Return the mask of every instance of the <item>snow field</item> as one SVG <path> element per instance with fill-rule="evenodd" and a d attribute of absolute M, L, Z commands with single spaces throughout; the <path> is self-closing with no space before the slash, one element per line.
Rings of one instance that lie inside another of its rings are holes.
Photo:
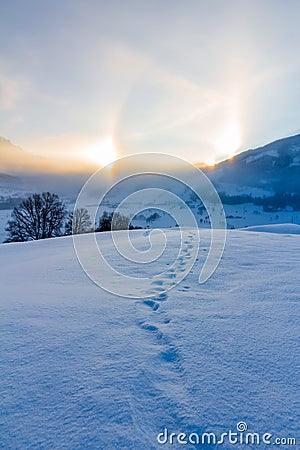
<path fill-rule="evenodd" d="M 153 298 L 135 300 L 114 296 L 96 287 L 83 272 L 75 256 L 71 237 L 19 244 L 0 245 L 2 295 L 0 323 L 2 347 L 1 354 L 1 447 L 7 449 L 155 449 L 163 447 L 157 443 L 157 435 L 167 427 L 170 432 L 200 433 L 210 431 L 219 434 L 230 429 L 235 430 L 237 422 L 245 421 L 250 431 L 261 433 L 269 432 L 275 437 L 297 436 L 299 418 L 298 413 L 299 385 L 297 340 L 299 332 L 299 262 L 300 237 L 293 235 L 229 230 L 226 248 L 220 265 L 213 277 L 203 285 L 198 284 L 199 273 L 209 248 L 209 230 L 201 230 L 201 243 L 197 261 L 189 275 L 175 288 L 163 294 L 164 284 L 153 285 Z M 97 235 L 115 266 L 141 275 L 155 273 L 156 265 L 131 268 L 112 251 L 109 233 Z M 167 250 L 160 263 L 165 266 L 167 284 L 177 273 L 168 272 L 170 255 Z M 195 231 L 191 230 L 182 266 L 187 265 Z M 178 230 L 166 230 L 171 246 L 178 244 Z M 144 238 L 142 230 L 133 232 L 142 247 Z M 206 448 L 231 448 L 211 444 Z M 198 448 L 187 444 L 184 448 Z M 258 448 L 248 444 L 245 448 Z M 172 448 L 182 448 L 178 443 Z"/>

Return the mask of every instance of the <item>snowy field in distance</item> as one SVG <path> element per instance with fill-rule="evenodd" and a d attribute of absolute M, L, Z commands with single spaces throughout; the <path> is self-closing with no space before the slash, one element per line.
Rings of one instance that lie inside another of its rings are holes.
<path fill-rule="evenodd" d="M 299 268 L 300 236 L 229 230 L 225 254 L 214 276 L 204 285 L 198 285 L 198 276 L 209 246 L 209 232 L 202 229 L 199 259 L 185 281 L 163 296 L 159 294 L 151 300 L 132 300 L 113 296 L 103 291 L 90 281 L 79 266 L 70 237 L 18 244 L 0 245 L 1 273 L 1 310 L 0 319 L 1 341 L 1 434 L 0 447 L 4 449 L 109 449 L 148 450 L 167 447 L 157 443 L 157 435 L 167 427 L 170 433 L 212 432 L 219 436 L 230 429 L 236 432 L 236 424 L 241 421 L 246 422 L 251 432 L 272 434 L 272 438 L 297 437 L 299 421 L 297 400 L 299 396 L 299 354 L 297 347 L 299 328 Z M 98 237 L 109 254 L 111 242 L 107 233 L 100 233 Z M 231 448 L 228 443 L 224 445 L 194 446 L 190 444 L 183 448 Z M 177 242 L 178 230 L 167 230 L 168 240 Z M 250 444 L 233 448 L 268 448 L 263 443 L 259 446 Z M 137 240 L 143 241 L 143 230 L 134 232 Z M 161 259 L 166 268 L 169 263 L 167 255 Z M 182 448 L 179 443 L 170 448 Z"/>
<path fill-rule="evenodd" d="M 7 233 L 5 230 L 11 217 L 12 210 L 0 210 L 0 243 L 2 243 L 7 237 Z"/>
<path fill-rule="evenodd" d="M 262 206 L 254 205 L 250 204 L 232 205 L 223 204 L 227 220 L 227 226 L 229 229 L 233 228 L 240 229 L 245 227 L 249 227 L 272 224 L 276 225 L 288 223 L 300 225 L 300 211 L 290 211 L 264 212 Z M 146 212 L 142 212 L 131 222 L 135 226 L 145 228 L 167 228 L 174 227 L 174 222 L 166 212 L 149 208 Z M 4 241 L 7 236 L 5 229 L 8 221 L 11 217 L 12 210 L 0 210 L 0 244 Z M 201 228 L 210 228 L 207 212 L 205 210 L 201 214 L 193 204 L 190 208 L 195 215 L 196 221 Z M 110 212 L 114 212 L 116 206 L 112 203 L 103 205 L 99 208 L 99 212 L 97 216 L 97 224 L 99 218 L 104 211 Z M 74 202 L 67 198 L 64 198 L 63 200 L 69 213 L 74 210 Z M 148 220 L 156 211 L 160 216 L 152 221 Z M 129 209 L 127 215 L 132 215 Z M 91 212 L 93 208 L 88 211 Z"/>
<path fill-rule="evenodd" d="M 275 224 L 261 225 L 244 228 L 243 230 L 247 231 L 260 232 L 265 232 L 283 234 L 300 234 L 300 225 L 291 223 L 284 223 L 280 224 Z"/>

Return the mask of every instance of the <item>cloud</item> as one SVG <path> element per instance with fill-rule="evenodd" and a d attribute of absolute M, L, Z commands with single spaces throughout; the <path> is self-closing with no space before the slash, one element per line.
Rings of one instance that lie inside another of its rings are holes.
<path fill-rule="evenodd" d="M 130 94 L 125 102 L 116 127 L 116 132 L 118 139 L 127 151 L 136 152 L 145 147 L 147 151 L 158 151 L 175 153 L 183 155 L 189 153 L 193 159 L 206 159 L 215 147 L 214 138 L 223 133 L 224 123 L 234 115 L 238 115 L 238 105 L 233 90 L 224 89 L 221 85 L 212 87 L 198 83 L 179 73 L 173 73 L 156 63 L 149 68 L 132 87 Z"/>
<path fill-rule="evenodd" d="M 29 87 L 29 81 L 24 77 L 20 75 L 16 75 L 11 73 L 4 64 L 3 61 L 0 61 L 0 108 L 4 110 L 11 110 L 15 108 L 20 100 L 21 100 L 27 91 Z"/>
<path fill-rule="evenodd" d="M 11 109 L 15 106 L 19 97 L 20 90 L 19 83 L 15 80 L 8 77 L 2 74 L 0 74 L 0 107 L 6 110 Z"/>

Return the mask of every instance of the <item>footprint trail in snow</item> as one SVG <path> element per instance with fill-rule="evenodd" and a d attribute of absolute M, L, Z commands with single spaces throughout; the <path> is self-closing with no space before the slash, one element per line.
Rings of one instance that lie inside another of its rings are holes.
<path fill-rule="evenodd" d="M 141 370 L 139 377 L 132 385 L 132 396 L 131 407 L 135 416 L 142 417 L 144 422 L 148 415 L 152 421 L 153 402 L 157 402 L 157 408 L 160 402 L 168 405 L 169 416 L 166 416 L 166 424 L 181 423 L 187 431 L 191 427 L 195 430 L 198 425 L 192 423 L 195 419 L 195 409 L 191 406 L 193 402 L 192 394 L 188 392 L 188 384 L 187 376 L 180 350 L 170 336 L 169 329 L 172 325 L 172 320 L 166 312 L 163 305 L 169 299 L 166 290 L 181 272 L 185 271 L 189 263 L 193 246 L 194 233 L 190 232 L 183 244 L 182 250 L 175 267 L 166 270 L 163 280 L 155 280 L 152 284 L 151 292 L 146 292 L 154 295 L 151 299 L 140 300 L 136 302 L 137 326 L 149 336 L 148 342 L 152 349 L 153 362 L 150 366 L 153 370 Z M 178 287 L 179 291 L 186 292 L 191 287 L 185 284 L 181 288 L 179 283 Z M 174 386 L 172 398 L 168 387 L 171 382 Z M 162 428 L 161 423 L 157 423 L 158 429 Z M 145 381 L 148 385 L 145 391 Z"/>

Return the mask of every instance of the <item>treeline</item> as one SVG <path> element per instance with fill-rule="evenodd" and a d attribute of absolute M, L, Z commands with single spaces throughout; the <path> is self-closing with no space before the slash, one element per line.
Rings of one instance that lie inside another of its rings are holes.
<path fill-rule="evenodd" d="M 22 201 L 22 199 L 21 198 L 13 197 L 3 198 L 5 197 L 0 197 L 0 210 L 7 210 L 12 209 L 18 206 Z"/>
<path fill-rule="evenodd" d="M 73 212 L 68 212 L 65 205 L 57 194 L 47 192 L 33 194 L 16 206 L 14 208 L 6 229 L 8 236 L 5 242 L 20 242 L 43 239 L 67 235 L 87 233 L 96 231 L 98 232 L 114 230 L 133 229 L 130 223 L 130 218 L 124 216 L 119 213 L 107 213 L 105 210 L 100 218 L 98 224 L 93 225 L 87 209 L 83 208 L 78 208 Z"/>
<path fill-rule="evenodd" d="M 295 211 L 300 211 L 300 195 L 296 193 L 277 193 L 272 196 L 263 196 L 253 197 L 250 195 L 233 195 L 231 196 L 221 192 L 219 195 L 221 200 L 223 204 L 234 205 L 238 205 L 246 203 L 251 203 L 255 205 L 262 206 L 264 211 L 280 211 L 285 210 L 286 207 L 291 207 Z"/>

